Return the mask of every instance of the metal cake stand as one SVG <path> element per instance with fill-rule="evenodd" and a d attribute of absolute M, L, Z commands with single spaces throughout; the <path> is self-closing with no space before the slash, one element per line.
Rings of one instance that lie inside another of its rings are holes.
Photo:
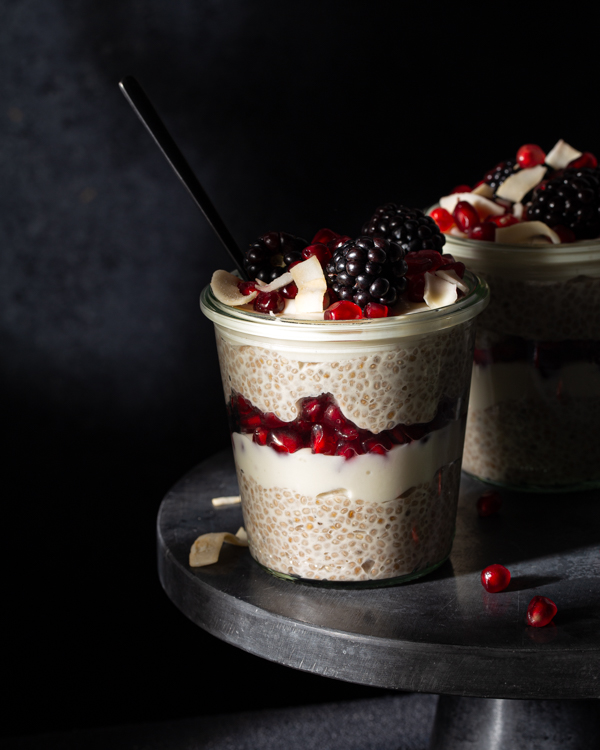
<path fill-rule="evenodd" d="M 503 507 L 497 515 L 479 519 L 474 504 L 485 485 L 463 474 L 455 540 L 450 559 L 432 575 L 403 585 L 375 589 L 327 588 L 275 579 L 253 561 L 247 549 L 224 544 L 218 564 L 194 570 L 187 565 L 190 546 L 198 535 L 213 531 L 235 531 L 243 524 L 240 506 L 212 507 L 211 498 L 239 494 L 231 451 L 223 451 L 199 465 L 179 481 L 162 502 L 158 518 L 159 575 L 165 591 L 177 607 L 196 624 L 221 639 L 254 654 L 294 668 L 352 682 L 391 689 L 441 694 L 432 739 L 431 750 L 542 748 L 567 750 L 600 748 L 600 518 L 600 491 L 568 494 L 503 493 Z M 559 606 L 554 624 L 538 629 L 525 626 L 525 612 L 530 599 L 537 594 L 550 597 Z M 489 595 L 480 584 L 480 570 L 492 563 L 502 563 L 513 573 L 510 585 L 504 592 Z"/>

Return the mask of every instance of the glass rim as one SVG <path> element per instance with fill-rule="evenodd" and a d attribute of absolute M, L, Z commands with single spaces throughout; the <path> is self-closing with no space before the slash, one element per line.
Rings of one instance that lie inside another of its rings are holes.
<path fill-rule="evenodd" d="M 465 276 L 471 289 L 465 296 L 447 307 L 424 310 L 400 316 L 343 321 L 309 320 L 280 316 L 271 316 L 226 305 L 216 299 L 209 285 L 204 288 L 200 296 L 200 306 L 204 315 L 214 323 L 238 332 L 271 338 L 312 341 L 339 341 L 393 339 L 426 334 L 452 327 L 471 320 L 484 310 L 489 301 L 489 288 L 486 281 L 467 269 Z"/>

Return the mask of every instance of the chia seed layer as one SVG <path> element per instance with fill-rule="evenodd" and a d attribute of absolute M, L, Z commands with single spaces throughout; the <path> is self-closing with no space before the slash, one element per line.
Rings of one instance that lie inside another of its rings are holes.
<path fill-rule="evenodd" d="M 444 560 L 449 554 L 454 533 L 460 474 L 460 460 L 442 467 L 429 481 L 410 488 L 393 501 L 384 503 L 352 501 L 342 492 L 332 492 L 316 496 L 306 496 L 285 488 L 266 488 L 259 485 L 251 478 L 238 471 L 245 527 L 249 538 L 251 553 L 258 562 L 274 571 L 307 579 L 331 581 L 372 581 L 406 576 L 428 568 Z"/>

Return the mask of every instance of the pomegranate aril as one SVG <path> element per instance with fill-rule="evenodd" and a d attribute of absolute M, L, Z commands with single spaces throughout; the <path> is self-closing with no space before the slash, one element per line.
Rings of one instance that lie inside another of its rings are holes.
<path fill-rule="evenodd" d="M 567 168 L 575 168 L 579 169 L 584 167 L 588 167 L 595 168 L 598 166 L 598 161 L 595 155 L 590 152 L 584 152 L 581 156 L 571 162 L 567 166 Z"/>
<path fill-rule="evenodd" d="M 277 290 L 272 292 L 262 292 L 258 294 L 253 303 L 254 310 L 257 312 L 266 313 L 272 313 L 276 314 L 283 311 L 285 304 L 285 299 Z"/>
<path fill-rule="evenodd" d="M 280 419 L 273 413 L 269 412 L 264 414 L 262 423 L 264 427 L 270 430 L 276 429 L 284 427 L 289 426 L 289 424 Z"/>
<path fill-rule="evenodd" d="M 243 432 L 253 432 L 256 428 L 261 426 L 261 416 L 257 413 L 251 413 L 240 417 L 240 427 Z"/>
<path fill-rule="evenodd" d="M 483 570 L 481 574 L 481 580 L 482 584 L 487 591 L 491 593 L 497 593 L 505 589 L 508 585 L 510 583 L 511 575 L 509 570 L 500 564 L 492 564 Z"/>
<path fill-rule="evenodd" d="M 259 444 L 257 445 L 265 446 L 267 443 L 268 434 L 268 430 L 262 427 L 258 427 L 254 432 L 253 438 L 253 442 Z"/>
<path fill-rule="evenodd" d="M 434 220 L 442 232 L 446 232 L 454 226 L 455 222 L 453 217 L 451 213 L 445 209 L 440 207 L 433 210 L 430 215 Z"/>
<path fill-rule="evenodd" d="M 467 231 L 467 235 L 470 239 L 493 242 L 495 239 L 496 226 L 492 223 L 487 221 Z"/>
<path fill-rule="evenodd" d="M 486 221 L 487 221 L 493 224 L 497 227 L 507 227 L 521 222 L 516 217 L 511 214 L 501 214 L 503 215 L 489 217 Z"/>
<path fill-rule="evenodd" d="M 407 276 L 406 275 L 407 282 L 407 286 L 403 296 L 410 302 L 424 302 L 424 295 L 425 277 L 424 273 Z"/>
<path fill-rule="evenodd" d="M 546 156 L 545 152 L 541 148 L 541 147 L 535 144 L 526 144 L 521 146 L 517 152 L 516 158 L 518 163 L 522 169 L 530 168 L 544 163 Z"/>
<path fill-rule="evenodd" d="M 291 282 L 286 285 L 279 290 L 283 297 L 287 299 L 293 299 L 297 296 L 298 292 L 297 286 L 295 282 Z"/>
<path fill-rule="evenodd" d="M 322 244 L 327 244 L 338 239 L 339 239 L 340 235 L 327 228 L 321 228 L 315 235 L 312 240 L 311 245 L 319 243 Z"/>
<path fill-rule="evenodd" d="M 307 246 L 302 252 L 303 259 L 308 259 L 313 256 L 317 257 L 319 263 L 323 266 L 327 264 L 332 258 L 332 251 L 325 245 L 321 243 L 317 243 Z"/>
<path fill-rule="evenodd" d="M 475 208 L 468 201 L 459 201 L 454 209 L 453 216 L 458 228 L 465 233 L 470 229 L 480 224 L 480 218 Z"/>
<path fill-rule="evenodd" d="M 459 184 L 452 189 L 451 194 L 461 193 L 468 192 L 472 192 L 472 190 L 470 186 L 465 184 Z"/>
<path fill-rule="evenodd" d="M 406 275 L 418 274 L 430 271 L 436 271 L 444 262 L 441 253 L 430 249 L 426 249 L 407 253 L 404 259 L 407 265 Z"/>
<path fill-rule="evenodd" d="M 303 442 L 299 435 L 296 434 L 290 430 L 282 430 L 284 429 L 270 431 L 267 438 L 267 444 L 278 452 L 289 453 L 293 453 L 303 448 Z"/>
<path fill-rule="evenodd" d="M 577 241 L 574 232 L 570 229 L 562 225 L 557 225 L 552 228 L 560 238 L 561 243 L 571 243 Z"/>
<path fill-rule="evenodd" d="M 378 304 L 380 303 L 369 302 L 364 309 L 364 313 L 365 317 L 370 319 L 377 318 L 383 318 L 388 316 L 389 309 L 386 305 Z"/>
<path fill-rule="evenodd" d="M 310 444 L 312 452 L 315 453 L 329 455 L 334 455 L 337 447 L 337 438 L 332 430 L 329 429 L 320 424 L 314 424 L 311 430 L 310 439 Z"/>
<path fill-rule="evenodd" d="M 384 433 L 368 437 L 362 441 L 362 447 L 366 453 L 374 453 L 384 455 L 393 447 L 392 440 Z"/>
<path fill-rule="evenodd" d="M 532 627 L 543 627 L 549 624 L 557 612 L 557 607 L 555 603 L 547 597 L 541 596 L 534 596 L 529 604 L 526 615 L 526 624 Z"/>
<path fill-rule="evenodd" d="M 347 459 L 353 458 L 354 456 L 361 455 L 365 452 L 357 439 L 349 442 L 344 440 L 338 442 L 335 453 L 335 455 L 339 455 L 343 456 Z"/>
<path fill-rule="evenodd" d="M 249 281 L 240 281 L 237 286 L 241 294 L 245 296 L 250 294 L 256 290 L 256 286 L 255 282 Z"/>
<path fill-rule="evenodd" d="M 342 414 L 341 409 L 335 404 L 330 404 L 326 409 L 324 413 L 324 421 L 338 431 L 342 436 L 346 436 L 345 433 L 348 433 L 349 439 L 355 439 L 358 435 L 358 428 Z"/>
<path fill-rule="evenodd" d="M 397 444 L 403 444 L 407 443 L 411 441 L 410 437 L 404 432 L 402 425 L 397 425 L 388 432 L 392 441 Z"/>
<path fill-rule="evenodd" d="M 254 408 L 251 403 L 244 398 L 240 393 L 233 399 L 234 405 L 240 415 L 249 414 L 254 412 Z"/>
<path fill-rule="evenodd" d="M 480 517 L 487 517 L 498 512 L 502 504 L 502 497 L 498 491 L 494 490 L 487 490 L 479 497 L 476 504 L 477 512 Z"/>
<path fill-rule="evenodd" d="M 300 407 L 300 414 L 302 418 L 310 422 L 316 423 L 322 420 L 325 410 L 328 405 L 328 398 L 321 396 L 314 398 L 309 397 L 302 400 Z"/>
<path fill-rule="evenodd" d="M 420 440 L 428 434 L 430 430 L 429 424 L 413 424 L 411 425 L 403 425 L 403 431 L 411 440 L 416 441 Z"/>
<path fill-rule="evenodd" d="M 324 320 L 352 320 L 361 319 L 363 316 L 361 308 L 356 304 L 347 300 L 343 300 L 334 303 L 324 311 Z"/>
<path fill-rule="evenodd" d="M 455 260 L 453 256 L 449 254 L 441 256 L 441 263 L 440 268 L 444 270 L 454 270 L 460 278 L 463 278 L 466 268 L 464 263 Z"/>

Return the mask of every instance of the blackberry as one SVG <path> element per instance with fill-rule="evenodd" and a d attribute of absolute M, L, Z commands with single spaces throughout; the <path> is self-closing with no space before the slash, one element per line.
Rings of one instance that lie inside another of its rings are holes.
<path fill-rule="evenodd" d="M 486 173 L 483 178 L 483 182 L 489 185 L 495 192 L 506 179 L 520 169 L 517 165 L 515 169 L 516 160 L 510 159 L 500 163 Z"/>
<path fill-rule="evenodd" d="M 337 249 L 325 269 L 329 285 L 341 300 L 349 300 L 364 308 L 370 301 L 389 306 L 393 306 L 406 287 L 407 283 L 405 276 L 407 265 L 403 258 L 405 254 L 399 243 L 382 237 L 361 236 L 357 239 L 347 241 Z"/>
<path fill-rule="evenodd" d="M 250 244 L 249 248 L 244 255 L 244 267 L 251 280 L 259 279 L 268 283 L 282 275 L 289 267 L 292 262 L 303 260 L 302 251 L 308 244 L 304 239 L 296 237 L 284 232 L 269 232 Z"/>
<path fill-rule="evenodd" d="M 526 219 L 541 221 L 551 227 L 564 226 L 573 232 L 577 240 L 592 239 L 600 236 L 600 168 L 583 167 L 581 168 L 568 168 L 559 171 L 550 179 L 543 182 L 534 190 L 533 197 L 526 210 Z"/>
<path fill-rule="evenodd" d="M 392 202 L 378 208 L 369 221 L 364 224 L 362 230 L 363 235 L 376 237 L 381 236 L 398 243 L 404 253 L 426 249 L 432 249 L 441 253 L 446 239 L 433 219 L 418 209 L 411 209 L 397 205 Z"/>

